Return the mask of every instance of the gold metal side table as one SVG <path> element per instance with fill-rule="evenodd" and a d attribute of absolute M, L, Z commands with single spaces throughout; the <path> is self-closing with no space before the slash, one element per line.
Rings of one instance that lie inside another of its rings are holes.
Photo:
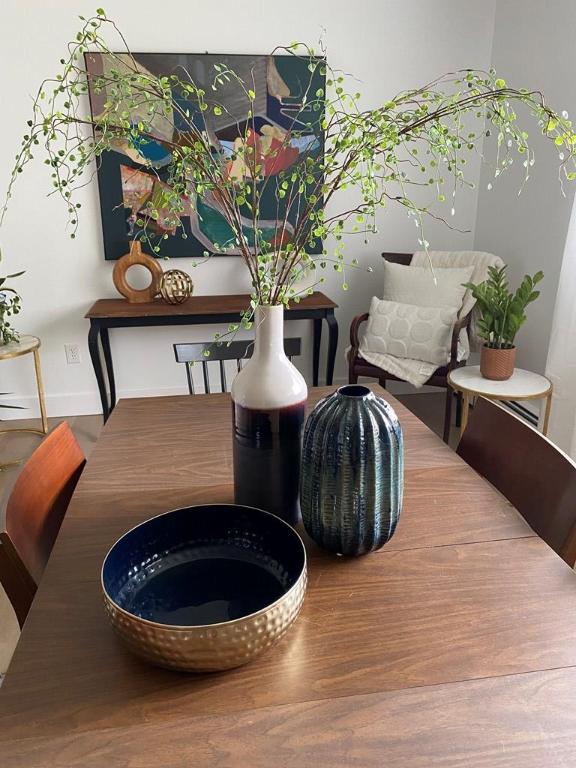
<path fill-rule="evenodd" d="M 48 434 L 48 425 L 46 407 L 39 352 L 41 344 L 40 339 L 31 335 L 21 335 L 19 341 L 9 343 L 5 345 L 0 345 L 0 361 L 19 357 L 31 353 L 33 356 L 41 419 L 41 429 L 27 428 L 22 428 L 4 429 L 0 430 L 0 434 L 4 434 L 12 432 L 27 432 L 42 435 Z"/>
<path fill-rule="evenodd" d="M 552 398 L 552 384 L 545 376 L 521 369 L 515 369 L 511 378 L 504 381 L 494 381 L 482 377 L 479 366 L 466 366 L 450 371 L 448 378 L 448 382 L 453 389 L 462 393 L 463 397 L 463 406 L 461 426 L 461 435 L 467 426 L 470 403 L 474 397 L 481 396 L 493 400 L 545 400 L 545 408 L 542 423 L 542 433 L 546 436 L 548 429 Z"/>

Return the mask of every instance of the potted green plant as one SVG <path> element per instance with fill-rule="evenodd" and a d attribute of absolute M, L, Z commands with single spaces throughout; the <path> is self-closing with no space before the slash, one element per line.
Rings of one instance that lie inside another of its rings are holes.
<path fill-rule="evenodd" d="M 6 285 L 6 281 L 21 276 L 25 272 L 19 272 L 0 277 L 0 345 L 5 345 L 19 340 L 19 334 L 12 326 L 8 318 L 19 313 L 21 308 L 21 298 L 16 289 Z M 0 250 L 0 261 L 2 257 Z"/>
<path fill-rule="evenodd" d="M 541 293 L 534 288 L 544 277 L 543 271 L 539 271 L 532 276 L 525 275 L 520 285 L 514 293 L 509 290 L 508 281 L 505 273 L 506 265 L 501 268 L 489 267 L 489 277 L 480 284 L 467 283 L 466 287 L 470 289 L 478 305 L 480 316 L 476 322 L 477 333 L 484 342 L 481 349 L 480 368 L 483 377 L 493 380 L 507 380 L 513 375 L 516 352 L 514 341 L 518 331 L 526 319 L 525 310 L 528 304 L 536 300 Z"/>

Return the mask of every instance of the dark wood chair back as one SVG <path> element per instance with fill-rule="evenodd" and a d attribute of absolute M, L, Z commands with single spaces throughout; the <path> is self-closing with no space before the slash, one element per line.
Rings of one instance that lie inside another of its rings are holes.
<path fill-rule="evenodd" d="M 10 494 L 6 509 L 5 531 L 0 532 L 0 580 L 13 606 L 20 625 L 24 622 L 53 546 L 71 497 L 85 464 L 85 457 L 68 424 L 64 421 L 45 438 L 23 467 Z"/>
<path fill-rule="evenodd" d="M 193 364 L 201 362 L 202 366 L 204 389 L 205 393 L 212 393 L 209 366 L 210 361 L 219 362 L 220 392 L 227 392 L 227 383 L 225 367 L 225 361 L 236 361 L 237 372 L 241 370 L 243 360 L 250 358 L 253 352 L 254 340 L 238 340 L 228 343 L 217 344 L 213 342 L 191 343 L 177 343 L 173 345 L 176 361 L 186 365 L 187 382 L 190 395 L 195 393 L 192 371 Z M 285 353 L 290 360 L 301 353 L 301 338 L 285 338 L 284 343 Z"/>
<path fill-rule="evenodd" d="M 401 253 L 383 252 L 381 255 L 383 259 L 390 262 L 408 266 L 410 265 L 413 257 L 413 253 Z"/>
<path fill-rule="evenodd" d="M 498 404 L 483 398 L 478 398 L 458 447 L 457 452 L 464 460 L 501 492 L 520 513 L 536 533 L 572 567 L 576 561 L 576 464 L 550 441 L 528 423 Z"/>

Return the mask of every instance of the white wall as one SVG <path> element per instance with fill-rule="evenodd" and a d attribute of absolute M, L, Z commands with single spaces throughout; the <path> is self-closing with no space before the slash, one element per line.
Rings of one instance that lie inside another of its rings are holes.
<path fill-rule="evenodd" d="M 545 275 L 540 299 L 528 308 L 528 319 L 518 337 L 518 366 L 544 373 L 558 282 L 574 192 L 574 184 L 565 184 L 566 198 L 562 197 L 558 181 L 557 148 L 538 133 L 537 125 L 528 128 L 530 141 L 536 153 L 536 163 L 531 172 L 531 178 L 518 198 L 517 193 L 524 170 L 521 166 L 494 182 L 493 174 L 487 166 L 483 167 L 475 237 L 475 248 L 499 254 L 509 266 L 508 271 L 512 284 L 516 285 L 523 275 L 542 269 Z M 497 0 L 492 64 L 512 86 L 539 89 L 545 94 L 547 103 L 557 110 L 566 110 L 576 122 L 576 89 L 574 43 L 576 35 L 576 3 L 572 0 L 556 0 L 552 3 L 545 3 L 540 0 Z M 487 184 L 494 183 L 492 190 L 488 191 Z M 517 164 L 521 165 L 522 156 L 518 155 Z"/>
<path fill-rule="evenodd" d="M 103 5 L 125 32 L 133 49 L 152 51 L 219 51 L 243 53 L 267 53 L 277 44 L 297 39 L 315 43 L 325 27 L 330 62 L 358 76 L 366 107 L 375 106 L 406 87 L 422 84 L 435 76 L 461 67 L 488 67 L 494 16 L 494 0 L 473 5 L 455 0 L 294 0 L 287 4 L 272 0 L 253 0 L 247 14 L 236 0 L 166 0 L 156 7 L 132 0 L 111 0 Z M 64 233 L 65 212 L 57 199 L 44 197 L 49 187 L 49 175 L 41 160 L 21 175 L 0 238 L 5 256 L 0 272 L 27 269 L 19 283 L 25 307 L 18 319 L 18 328 L 42 336 L 42 357 L 50 415 L 99 412 L 100 406 L 86 343 L 88 324 L 82 317 L 94 299 L 116 295 L 111 280 L 112 264 L 104 262 L 97 188 L 95 184 L 83 191 L 81 228 L 74 242 Z M 29 113 L 31 95 L 45 76 L 56 73 L 65 45 L 78 28 L 76 13 L 90 14 L 96 3 L 59 0 L 11 1 L 3 5 L 2 24 L 3 121 L 0 148 L 0 188 L 5 186 Z M 216 327 L 123 329 L 111 332 L 119 396 L 184 392 L 184 373 L 173 359 L 171 344 L 175 341 L 210 339 Z M 382 215 L 379 234 L 367 248 L 351 240 L 347 256 L 375 266 L 375 274 L 359 273 L 350 276 L 351 290 L 343 294 L 332 276 L 325 291 L 341 305 L 338 315 L 341 333 L 336 377 L 345 377 L 343 355 L 350 318 L 368 307 L 370 297 L 379 291 L 381 250 L 417 250 L 416 229 L 401 210 L 389 210 Z M 198 294 L 236 293 L 249 289 L 245 270 L 239 258 L 218 258 L 192 272 L 189 259 L 180 259 L 165 265 L 191 270 Z M 2 362 L 0 391 L 17 393 L 17 400 L 34 408 L 34 388 L 30 359 Z M 473 234 L 460 234 L 437 224 L 428 224 L 427 234 L 433 248 L 472 248 Z M 473 230 L 477 202 L 476 191 L 461 199 L 454 224 Z M 68 366 L 64 355 L 64 343 L 80 343 L 83 364 Z M 293 333 L 304 336 L 309 351 L 309 324 L 291 324 Z M 476 181 L 480 170 L 473 164 L 468 168 L 471 181 Z M 309 375 L 309 356 L 301 364 Z"/>

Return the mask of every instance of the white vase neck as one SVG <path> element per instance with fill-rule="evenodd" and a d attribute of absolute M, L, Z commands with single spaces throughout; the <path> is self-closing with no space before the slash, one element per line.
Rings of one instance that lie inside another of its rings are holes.
<path fill-rule="evenodd" d="M 277 357 L 284 357 L 284 308 L 281 304 L 271 306 L 258 306 L 255 313 L 255 337 L 254 356 L 259 358 L 272 356 Z"/>
<path fill-rule="evenodd" d="M 307 396 L 306 382 L 298 370 L 289 360 L 284 351 L 283 323 L 284 307 L 280 306 L 261 306 L 256 309 L 254 321 L 255 333 L 255 342 L 253 355 L 246 363 L 235 378 L 232 385 L 232 399 L 237 405 L 248 408 L 264 410 L 281 408 L 305 401 Z"/>

